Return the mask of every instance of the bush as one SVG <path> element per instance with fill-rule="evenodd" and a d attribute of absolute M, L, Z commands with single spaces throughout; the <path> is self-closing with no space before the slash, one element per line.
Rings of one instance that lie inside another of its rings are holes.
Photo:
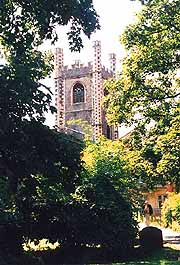
<path fill-rule="evenodd" d="M 115 251 L 118 250 L 119 254 L 126 253 L 129 249 L 133 247 L 136 234 L 135 223 L 132 216 L 132 210 L 129 203 L 120 195 L 115 191 L 112 190 L 108 192 L 104 185 L 104 194 L 100 193 L 96 193 L 96 189 L 89 188 L 86 192 L 88 193 L 92 192 L 90 197 L 87 196 L 87 202 L 82 203 L 78 203 L 72 206 L 71 217 L 69 220 L 69 227 L 71 230 L 70 234 L 72 238 L 69 238 L 69 242 L 73 242 L 78 245 L 82 245 L 99 246 Z M 68 214 L 67 212 L 66 217 L 67 219 Z"/>
<path fill-rule="evenodd" d="M 170 196 L 169 197 L 164 203 L 162 209 L 162 221 L 164 226 L 167 227 L 168 227 L 178 232 L 180 232 L 180 194 L 176 194 L 172 193 L 168 195 Z"/>
<path fill-rule="evenodd" d="M 78 188 L 73 196 L 73 202 L 64 211 L 64 217 L 67 218 L 66 224 L 68 224 L 70 231 L 69 236 L 71 236 L 68 241 L 80 246 L 84 245 L 96 246 L 100 246 L 108 249 L 114 251 L 120 255 L 127 255 L 127 253 L 134 245 L 137 232 L 137 224 L 134 220 L 133 215 L 132 205 L 125 195 L 116 188 L 116 186 L 108 174 L 102 174 L 102 172 L 96 172 L 96 174 L 92 175 L 83 176 L 82 186 Z"/>
<path fill-rule="evenodd" d="M 42 222 L 38 222 L 32 226 L 29 238 L 34 239 L 48 238 L 52 242 L 58 241 L 61 247 L 69 248 L 71 249 L 75 247 L 100 247 L 114 251 L 120 255 L 126 255 L 129 250 L 133 247 L 137 232 L 136 228 L 136 224 L 132 217 L 132 212 L 130 204 L 121 196 L 115 192 L 106 193 L 105 189 L 104 194 L 97 194 L 93 187 L 91 191 L 94 195 L 90 198 L 86 197 L 87 201 L 79 201 L 73 198 L 71 202 L 61 205 L 55 205 L 45 209 L 47 213 L 53 212 L 55 218 L 41 218 Z M 90 193 L 90 187 L 89 189 L 84 192 Z"/>
<path fill-rule="evenodd" d="M 121 256 L 122 252 L 126 256 L 129 250 L 132 246 L 133 248 L 137 232 L 137 224 L 134 219 L 135 215 L 134 206 L 132 202 L 131 193 L 128 191 L 132 189 L 132 180 L 126 167 L 126 163 L 123 159 L 122 144 L 119 142 L 115 142 L 101 138 L 97 144 L 89 143 L 83 153 L 83 161 L 85 162 L 84 169 L 82 173 L 82 180 L 81 184 L 76 191 L 74 198 L 80 207 L 81 213 L 77 216 L 79 220 L 78 227 L 80 238 L 78 237 L 79 241 L 92 245 L 100 245 L 111 250 L 118 251 Z M 78 217 L 82 214 L 82 218 Z M 84 230 L 84 234 L 80 232 Z"/>
<path fill-rule="evenodd" d="M 101 247 L 109 250 L 118 255 L 126 255 L 134 245 L 137 232 L 137 224 L 134 220 L 133 215 L 132 204 L 122 192 L 124 185 L 119 191 L 109 175 L 102 174 L 98 171 L 95 175 L 83 174 L 81 186 L 77 187 L 76 191 L 65 201 L 59 202 L 52 204 L 39 205 L 33 208 L 33 213 L 36 218 L 26 237 L 32 240 L 46 238 L 51 242 L 59 241 L 60 247 L 72 248 L 76 247 Z"/>
<path fill-rule="evenodd" d="M 114 255 L 127 256 L 130 250 L 134 245 L 137 232 L 137 223 L 134 219 L 135 215 L 135 203 L 132 203 L 132 183 L 133 181 L 126 167 L 126 163 L 123 159 L 122 148 L 121 144 L 104 140 L 98 144 L 90 144 L 84 155 L 84 166 L 82 171 L 76 170 L 72 167 L 62 166 L 65 175 L 58 177 L 49 177 L 41 175 L 31 176 L 30 180 L 25 178 L 21 186 L 18 190 L 17 199 L 19 218 L 17 222 L 20 231 L 19 235 L 28 242 L 28 240 L 33 240 L 37 245 L 42 238 L 48 239 L 52 243 L 58 241 L 61 247 L 65 247 L 66 249 L 90 247 L 100 247 L 104 250 L 108 250 Z M 76 168 L 77 159 L 74 163 Z"/>

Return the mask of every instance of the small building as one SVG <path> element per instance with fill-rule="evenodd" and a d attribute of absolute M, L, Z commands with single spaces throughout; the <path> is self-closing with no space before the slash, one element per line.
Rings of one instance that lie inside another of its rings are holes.
<path fill-rule="evenodd" d="M 154 191 L 145 193 L 145 192 L 143 193 L 144 199 L 144 200 L 148 200 L 148 202 L 152 205 L 154 214 L 152 214 L 156 217 L 157 215 L 157 217 L 161 215 L 161 209 L 164 202 L 168 197 L 169 193 L 174 191 L 174 185 L 172 184 L 168 184 L 164 186 L 160 185 L 158 185 Z"/>

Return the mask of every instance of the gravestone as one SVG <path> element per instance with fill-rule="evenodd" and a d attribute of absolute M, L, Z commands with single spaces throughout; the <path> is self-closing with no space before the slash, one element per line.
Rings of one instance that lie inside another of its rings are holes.
<path fill-rule="evenodd" d="M 161 230 L 157 228 L 152 226 L 150 226 L 143 228 L 140 232 L 139 236 L 140 242 L 141 247 L 142 247 L 146 250 L 152 251 L 150 250 L 155 250 L 159 249 L 163 247 L 163 239 L 162 232 Z"/>

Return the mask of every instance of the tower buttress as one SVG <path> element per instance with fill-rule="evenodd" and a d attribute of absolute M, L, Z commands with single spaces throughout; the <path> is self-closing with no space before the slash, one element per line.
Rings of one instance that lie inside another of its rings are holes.
<path fill-rule="evenodd" d="M 101 103 L 103 95 L 103 85 L 102 74 L 101 55 L 101 42 L 99 41 L 95 41 L 94 44 L 93 49 L 94 47 L 94 53 L 93 72 L 93 115 L 94 135 L 94 140 L 98 140 L 96 139 L 103 133 L 102 128 L 102 110 Z"/>
<path fill-rule="evenodd" d="M 56 48 L 55 51 L 55 105 L 57 109 L 57 112 L 55 118 L 55 125 L 59 128 L 60 128 L 64 127 L 65 121 L 64 113 L 65 101 L 65 96 L 64 79 L 63 74 L 64 60 L 63 49 L 59 48 Z"/>

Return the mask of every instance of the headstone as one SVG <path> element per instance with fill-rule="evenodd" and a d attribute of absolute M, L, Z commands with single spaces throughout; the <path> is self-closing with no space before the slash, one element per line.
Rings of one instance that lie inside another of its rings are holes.
<path fill-rule="evenodd" d="M 162 232 L 161 230 L 157 228 L 152 226 L 148 226 L 141 230 L 139 235 L 140 243 L 141 247 L 142 247 L 147 250 L 152 251 L 150 250 L 155 250 L 159 249 L 163 247 L 163 239 Z"/>

